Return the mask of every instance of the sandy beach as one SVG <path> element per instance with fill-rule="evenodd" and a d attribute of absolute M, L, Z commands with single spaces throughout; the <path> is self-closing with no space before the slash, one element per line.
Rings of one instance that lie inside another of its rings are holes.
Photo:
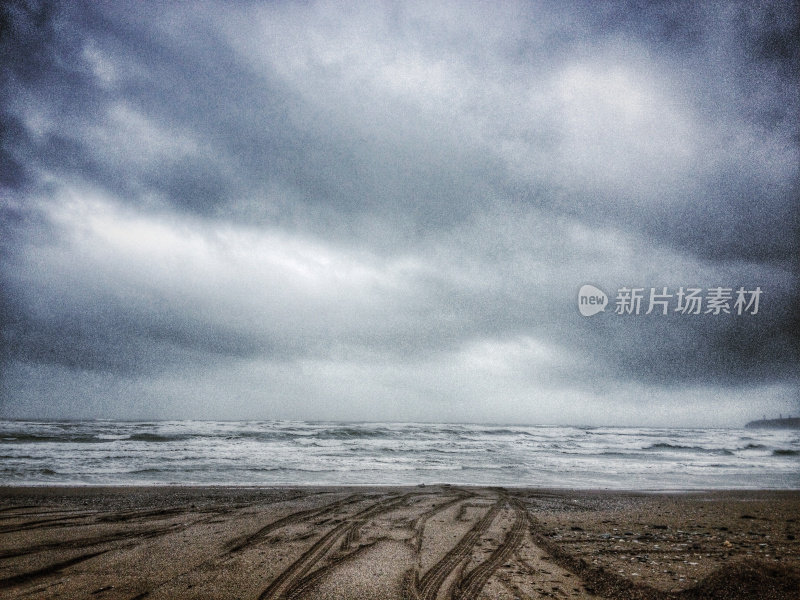
<path fill-rule="evenodd" d="M 800 587 L 800 491 L 748 491 L 658 494 L 431 486 L 396 488 L 285 488 L 165 487 L 9 487 L 0 489 L 0 594 L 5 598 L 187 599 L 192 598 L 415 599 L 662 598 L 797 598 Z"/>

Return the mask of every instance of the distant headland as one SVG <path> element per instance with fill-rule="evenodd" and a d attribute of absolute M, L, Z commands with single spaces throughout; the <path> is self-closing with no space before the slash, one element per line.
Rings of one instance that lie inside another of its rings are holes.
<path fill-rule="evenodd" d="M 749 429 L 758 428 L 787 429 L 800 429 L 800 417 L 788 417 L 784 418 L 782 417 L 775 419 L 765 419 L 748 422 L 744 427 Z"/>

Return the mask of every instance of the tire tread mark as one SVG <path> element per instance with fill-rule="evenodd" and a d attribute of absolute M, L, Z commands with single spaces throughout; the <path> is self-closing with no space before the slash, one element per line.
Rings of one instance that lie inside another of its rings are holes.
<path fill-rule="evenodd" d="M 332 558 L 328 564 L 308 574 L 297 582 L 286 594 L 286 598 L 302 598 L 301 594 L 312 585 L 335 567 L 355 557 L 375 544 L 378 540 L 362 545 L 353 551 L 347 552 L 353 543 L 360 539 L 360 528 L 367 522 L 369 518 L 381 513 L 391 510 L 397 506 L 406 503 L 409 498 L 418 494 L 411 492 L 376 507 L 378 510 L 366 516 L 351 523 L 340 548 L 341 554 Z"/>
<path fill-rule="evenodd" d="M 97 556 L 105 553 L 106 549 L 102 551 L 93 552 L 80 555 L 57 563 L 53 563 L 44 567 L 24 573 L 0 579 L 0 589 L 11 587 L 20 584 L 28 582 L 57 573 L 64 569 Z"/>
<path fill-rule="evenodd" d="M 419 553 L 422 545 L 424 529 L 428 520 L 434 515 L 470 497 L 473 494 L 459 494 L 459 495 L 443 503 L 435 505 L 422 513 L 411 523 L 411 528 L 414 532 L 414 536 L 415 542 L 413 546 L 416 552 Z"/>
<path fill-rule="evenodd" d="M 0 513 L 3 513 L 16 510 L 21 510 L 31 508 L 37 508 L 37 505 L 11 505 L 13 506 L 0 507 Z M 4 516 L 0 518 L 6 519 L 9 518 L 14 518 L 13 514 L 11 517 Z"/>
<path fill-rule="evenodd" d="M 495 518 L 505 500 L 497 500 L 486 513 L 457 543 L 441 560 L 428 570 L 420 580 L 417 592 L 421 600 L 435 600 L 441 586 L 449 575 L 455 570 L 470 553 L 482 534 L 487 530 Z"/>
<path fill-rule="evenodd" d="M 83 514 L 50 518 L 24 522 L 19 524 L 0 526 L 0 533 L 10 533 L 43 528 L 48 526 L 53 527 L 65 527 L 79 525 L 89 525 L 93 523 L 74 523 L 64 522 L 94 516 L 94 513 L 83 513 Z"/>
<path fill-rule="evenodd" d="M 363 499 L 363 495 L 359 494 L 353 494 L 345 498 L 335 501 L 324 506 L 295 512 L 271 522 L 261 528 L 255 532 L 242 537 L 236 538 L 228 543 L 228 552 L 232 554 L 240 551 L 249 546 L 256 544 L 267 535 L 273 531 L 302 520 L 306 518 L 313 518 L 325 514 L 331 513 L 346 505 L 354 503 Z"/>
<path fill-rule="evenodd" d="M 589 565 L 583 558 L 579 558 L 567 551 L 559 544 L 552 541 L 540 533 L 541 524 L 520 501 L 526 516 L 529 532 L 534 544 L 549 554 L 551 562 L 572 573 L 582 580 L 585 586 L 593 588 L 593 594 L 608 598 L 624 598 L 628 600 L 668 600 L 673 599 L 677 596 L 642 583 L 634 583 L 609 571 Z"/>
<path fill-rule="evenodd" d="M 277 577 L 270 584 L 259 596 L 259 600 L 265 600 L 269 598 L 279 598 L 284 596 L 284 592 L 297 580 L 305 576 L 318 558 L 328 551 L 347 528 L 349 524 L 343 523 L 330 530 Z"/>
<path fill-rule="evenodd" d="M 350 522 L 350 527 L 347 532 L 342 543 L 341 550 L 346 551 L 356 542 L 360 539 L 360 529 L 366 524 L 369 519 L 386 512 L 406 503 L 412 497 L 418 495 L 416 492 L 409 492 L 398 497 L 385 500 L 375 504 L 374 509 L 367 509 L 367 513 L 360 513 L 349 520 Z"/>
<path fill-rule="evenodd" d="M 112 542 L 139 539 L 147 539 L 183 530 L 179 527 L 167 527 L 133 532 L 122 532 L 89 538 L 85 538 L 61 542 L 49 542 L 14 550 L 0 551 L 0 560 L 8 559 L 53 550 L 62 550 L 86 548 Z"/>
<path fill-rule="evenodd" d="M 369 549 L 377 542 L 371 542 L 347 553 L 342 554 L 335 557 L 326 565 L 306 575 L 297 582 L 290 590 L 285 593 L 286 598 L 293 600 L 299 598 L 303 598 L 305 591 L 321 579 L 336 567 L 346 562 L 355 558 Z"/>
<path fill-rule="evenodd" d="M 229 545 L 237 542 L 224 553 L 210 558 L 162 581 L 130 600 L 136 600 L 145 597 L 154 591 L 158 590 L 173 581 L 193 571 L 213 563 L 259 541 L 260 538 L 274 530 L 299 520 L 307 516 L 314 516 L 313 513 L 321 514 L 336 510 L 342 506 L 364 498 L 359 493 L 347 497 L 320 507 L 296 512 L 281 518 L 268 524 L 252 534 L 230 541 Z"/>
<path fill-rule="evenodd" d="M 526 514 L 520 505 L 512 500 L 515 516 L 514 523 L 500 544 L 490 555 L 487 559 L 475 567 L 455 585 L 451 595 L 454 600 L 475 600 L 489 579 L 494 573 L 522 543 L 526 529 L 527 519 Z"/>
<path fill-rule="evenodd" d="M 184 523 L 146 529 L 127 531 L 118 531 L 100 536 L 87 537 L 71 540 L 48 542 L 12 550 L 0 551 L 0 560 L 8 559 L 46 551 L 86 548 L 112 542 L 134 540 L 144 540 L 183 531 L 192 526 L 206 522 L 216 517 L 218 513 Z"/>
<path fill-rule="evenodd" d="M 346 497 L 317 508 L 293 513 L 268 524 L 252 534 L 232 540 L 227 545 L 235 544 L 228 551 L 210 558 L 160 582 L 143 593 L 140 597 L 162 588 L 171 582 L 196 570 L 207 566 L 227 557 L 248 546 L 259 542 L 262 537 L 279 528 L 307 517 L 312 517 L 333 512 L 346 505 L 364 499 L 362 494 L 353 494 Z"/>
<path fill-rule="evenodd" d="M 421 600 L 419 594 L 419 571 L 414 568 L 406 570 L 403 578 L 401 592 L 401 600 Z"/>
<path fill-rule="evenodd" d="M 435 514 L 444 510 L 462 501 L 475 496 L 474 493 L 459 489 L 456 490 L 457 496 L 443 503 L 435 505 L 422 513 L 411 523 L 410 527 L 414 533 L 414 537 L 415 541 L 412 545 L 418 561 L 423 541 L 424 530 L 428 520 Z M 401 588 L 401 596 L 402 600 L 419 600 L 419 569 L 417 566 L 406 571 L 403 578 Z"/>
<path fill-rule="evenodd" d="M 351 516 L 325 534 L 271 582 L 267 588 L 259 595 L 259 600 L 283 598 L 291 598 L 300 582 L 309 575 L 313 575 L 312 568 L 334 545 L 354 527 L 360 527 L 367 519 L 387 511 L 404 502 L 410 497 L 416 495 L 415 491 L 399 496 L 379 501 Z"/>

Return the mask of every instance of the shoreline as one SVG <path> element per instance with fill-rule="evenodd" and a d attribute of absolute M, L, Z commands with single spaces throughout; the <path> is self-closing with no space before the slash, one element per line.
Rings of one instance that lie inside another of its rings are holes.
<path fill-rule="evenodd" d="M 127 488 L 136 489 L 177 489 L 184 488 L 192 490 L 205 489 L 271 490 L 288 489 L 309 490 L 322 488 L 353 489 L 404 489 L 450 487 L 481 489 L 499 488 L 516 491 L 532 491 L 566 493 L 602 493 L 676 495 L 750 492 L 787 493 L 800 493 L 800 487 L 704 487 L 662 488 L 572 487 L 513 485 L 447 483 L 437 482 L 412 485 L 404 483 L 336 484 L 288 483 L 260 483 L 256 484 L 238 483 L 193 483 L 189 482 L 127 483 L 100 483 L 50 482 L 44 483 L 29 482 L 21 484 L 7 483 L 0 483 L 0 498 L 3 491 L 19 489 L 23 490 L 62 489 L 86 490 Z"/>
<path fill-rule="evenodd" d="M 387 599 L 638 598 L 646 599 L 752 598 L 779 599 L 796 597 L 800 574 L 800 490 L 709 490 L 669 491 L 492 487 L 455 485 L 373 486 L 193 486 L 179 485 L 61 486 L 0 486 L 0 594 L 6 597 L 129 599 L 174 598 L 364 598 Z"/>

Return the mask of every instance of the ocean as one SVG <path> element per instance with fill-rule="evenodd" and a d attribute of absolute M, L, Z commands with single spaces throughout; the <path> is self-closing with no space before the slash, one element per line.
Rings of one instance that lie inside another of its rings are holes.
<path fill-rule="evenodd" d="M 800 489 L 800 432 L 788 430 L 523 426 L 453 424 L 269 421 L 209 422 L 205 421 L 122 422 L 118 421 L 44 422 L 0 420 L 0 485 L 157 485 L 166 484 L 260 486 L 283 485 L 409 485 L 443 483 L 469 485 L 524 486 L 582 489 L 682 490 L 703 489 Z"/>

